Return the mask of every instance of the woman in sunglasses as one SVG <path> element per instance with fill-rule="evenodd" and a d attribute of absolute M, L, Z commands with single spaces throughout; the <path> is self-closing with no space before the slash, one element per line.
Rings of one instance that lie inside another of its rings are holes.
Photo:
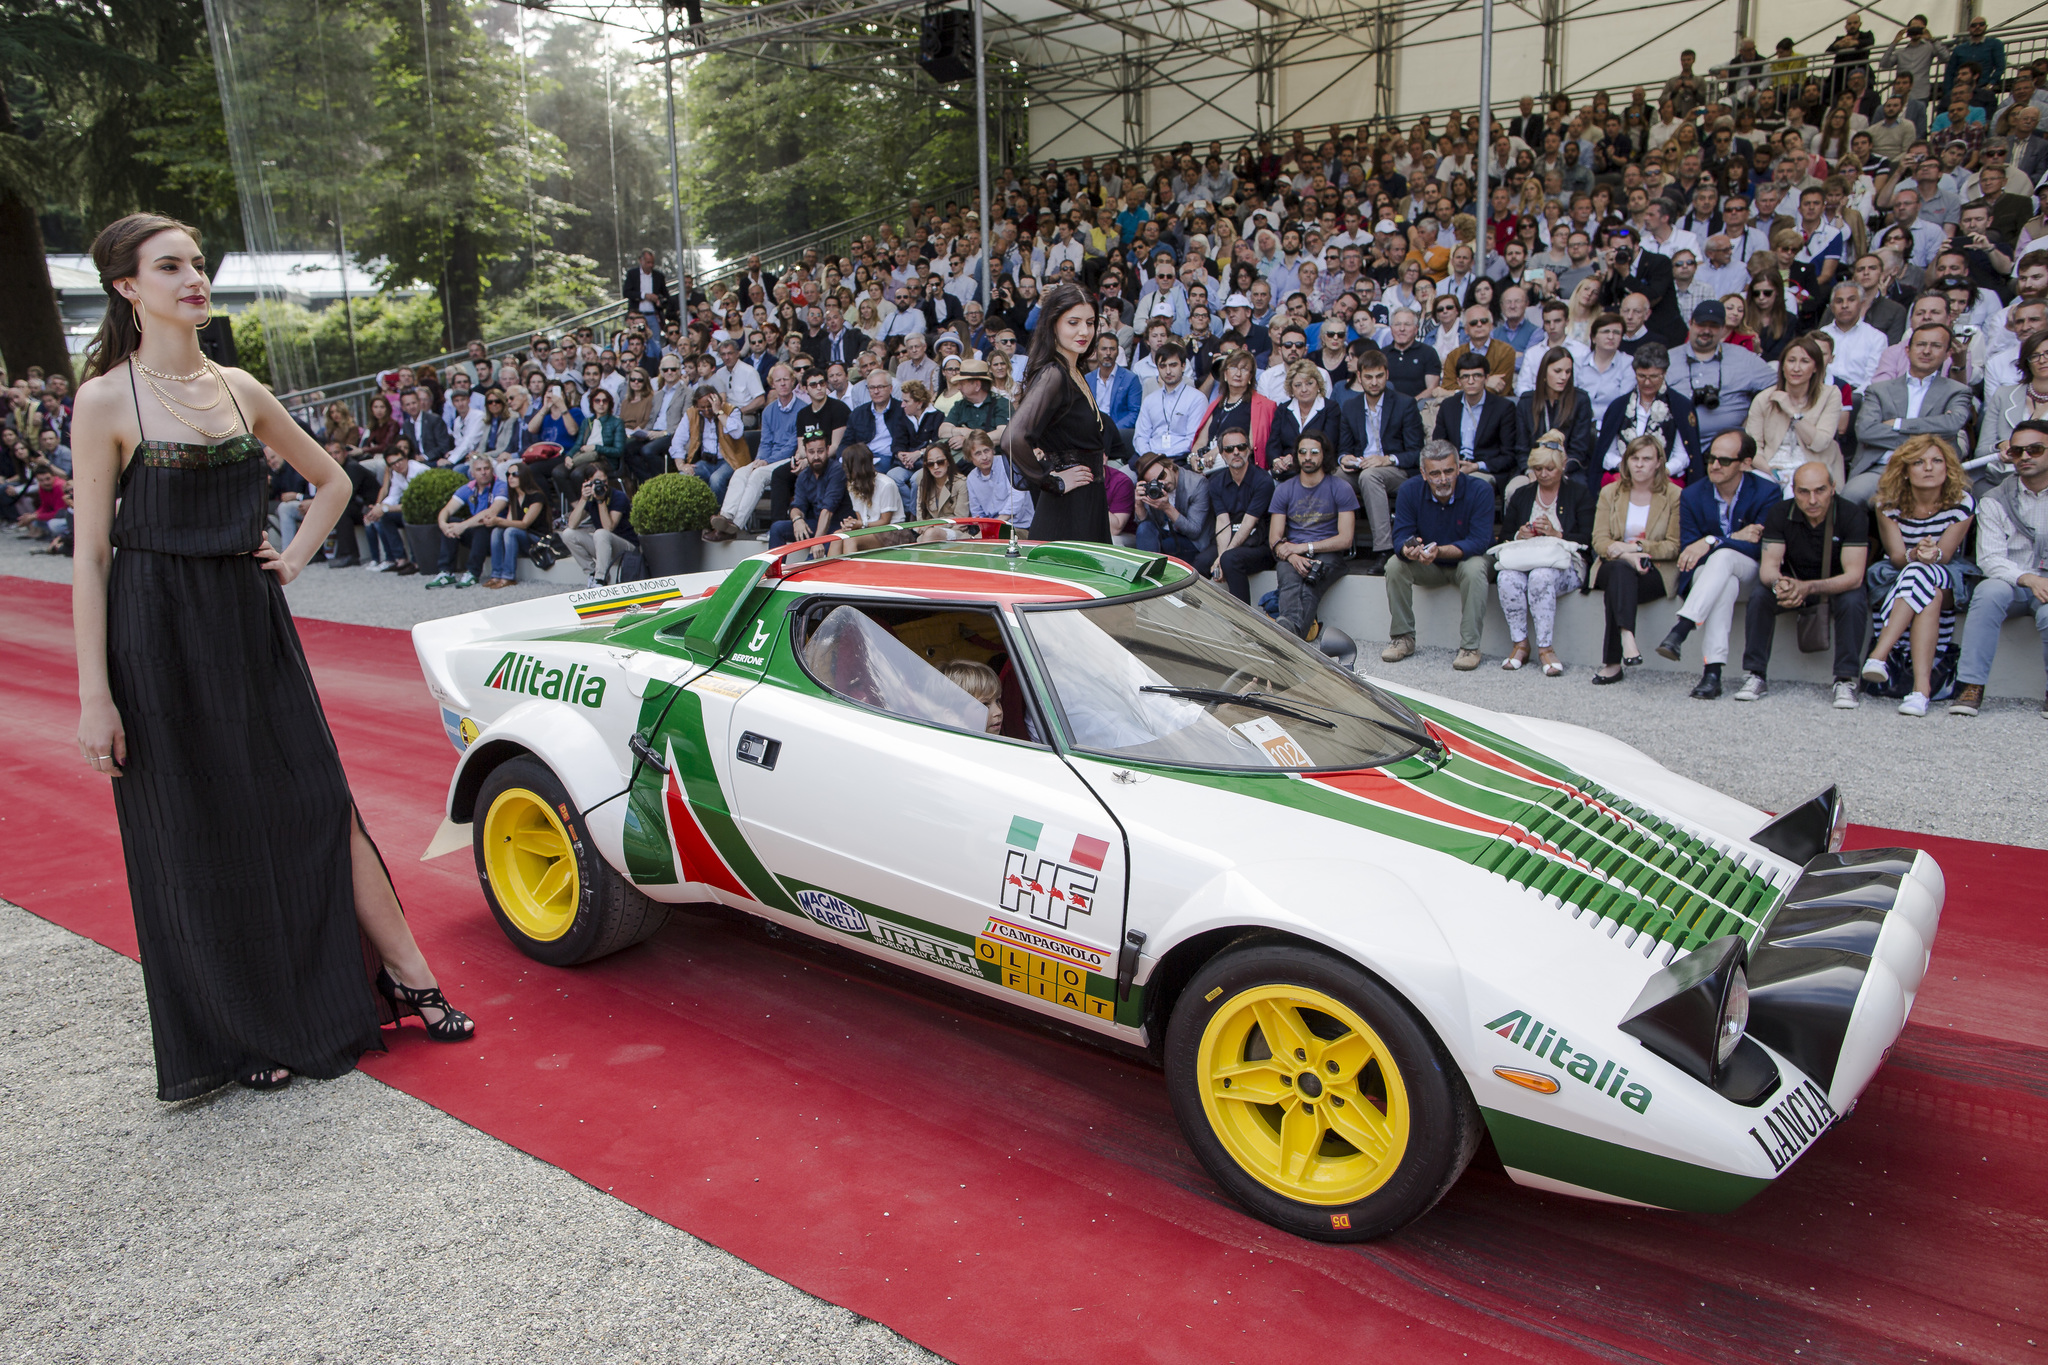
<path fill-rule="evenodd" d="M 1760 355 L 1766 360 L 1776 362 L 1796 332 L 1795 319 L 1787 312 L 1783 280 L 1774 270 L 1752 276 L 1748 293 L 1750 329 L 1757 338 Z"/>
<path fill-rule="evenodd" d="M 962 518 L 969 515 L 968 487 L 964 473 L 955 465 L 945 443 L 932 443 L 926 447 L 921 458 L 915 486 L 915 511 L 912 519 L 921 521 L 947 517 Z M 926 541 L 948 540 L 954 536 L 951 529 L 943 527 L 929 527 L 919 534 L 919 539 Z"/>

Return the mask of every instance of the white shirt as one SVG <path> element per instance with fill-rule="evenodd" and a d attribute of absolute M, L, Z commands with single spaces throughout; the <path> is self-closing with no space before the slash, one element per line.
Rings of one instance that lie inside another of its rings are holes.
<path fill-rule="evenodd" d="M 1134 433 L 1133 442 L 1138 455 L 1158 453 L 1183 460 L 1190 452 L 1195 431 L 1207 407 L 1207 399 L 1184 378 L 1182 383 L 1171 389 L 1161 387 L 1144 399 Z"/>
<path fill-rule="evenodd" d="M 1829 381 L 1847 383 L 1858 396 L 1871 381 L 1883 352 L 1889 343 L 1884 333 L 1859 320 L 1851 329 L 1842 332 L 1831 320 L 1823 329 L 1834 341 L 1834 358 L 1827 375 Z"/>
<path fill-rule="evenodd" d="M 1577 385 L 1587 393 L 1593 402 L 1592 421 L 1596 431 L 1604 420 L 1607 409 L 1618 399 L 1624 399 L 1636 386 L 1632 359 L 1625 353 L 1617 352 L 1609 368 L 1603 373 L 1598 369 L 1593 354 L 1587 354 L 1577 367 Z"/>
<path fill-rule="evenodd" d="M 1746 297 L 1750 278 L 1747 267 L 1739 253 L 1731 253 L 1730 263 L 1724 267 L 1717 267 L 1703 259 L 1695 277 L 1694 286 L 1696 291 L 1703 291 L 1715 300 L 1732 293 Z M 1682 319 L 1689 323 L 1690 317 Z"/>
<path fill-rule="evenodd" d="M 639 300 L 638 307 L 640 311 L 650 314 L 655 313 L 657 305 L 652 295 L 654 288 L 652 273 L 644 269 L 637 272 L 639 277 L 638 294 Z"/>
<path fill-rule="evenodd" d="M 1913 377 L 1909 372 L 1907 376 L 1907 407 L 1905 416 L 1910 419 L 1920 417 L 1934 374 L 1921 378 Z"/>
<path fill-rule="evenodd" d="M 731 369 L 721 366 L 715 369 L 709 381 L 734 408 L 739 408 L 766 394 L 758 370 L 742 357 Z"/>
<path fill-rule="evenodd" d="M 616 370 L 600 379 L 600 386 L 612 395 L 614 403 L 614 411 L 624 400 L 628 385 L 628 377 L 623 371 Z"/>
<path fill-rule="evenodd" d="M 848 488 L 847 496 L 855 516 L 864 524 L 871 525 L 881 522 L 885 516 L 893 513 L 899 520 L 904 512 L 900 488 L 896 480 L 880 472 L 882 466 L 878 459 L 877 471 L 871 496 L 864 500 Z"/>
<path fill-rule="evenodd" d="M 473 398 L 466 416 L 457 416 L 455 421 L 450 427 L 455 442 L 450 454 L 450 461 L 458 463 L 467 460 L 472 453 L 481 448 L 485 429 L 485 418 L 484 405 L 481 399 Z"/>
<path fill-rule="evenodd" d="M 1673 227 L 1667 240 L 1661 243 L 1652 235 L 1646 232 L 1641 237 L 1642 248 L 1645 252 L 1669 258 L 1682 249 L 1692 251 L 1696 259 L 1703 256 L 1699 240 L 1692 232 Z"/>
<path fill-rule="evenodd" d="M 1277 404 L 1285 404 L 1288 400 L 1286 389 L 1286 366 L 1282 363 L 1276 363 L 1257 373 L 1256 391 Z"/>
<path fill-rule="evenodd" d="M 1540 337 L 1526 349 L 1517 370 L 1514 393 L 1518 397 L 1531 392 L 1536 388 L 1543 357 L 1552 347 L 1547 337 Z M 1590 362 L 1591 352 L 1583 343 L 1568 338 L 1558 343 L 1570 352 L 1574 362 L 1574 382 L 1583 388 L 1578 372 Z"/>
<path fill-rule="evenodd" d="M 703 453 L 707 459 L 714 461 L 720 459 L 719 440 L 719 424 L 707 421 L 701 424 L 700 442 Z M 736 407 L 729 410 L 722 424 L 725 436 L 735 439 L 743 438 L 743 421 Z"/>

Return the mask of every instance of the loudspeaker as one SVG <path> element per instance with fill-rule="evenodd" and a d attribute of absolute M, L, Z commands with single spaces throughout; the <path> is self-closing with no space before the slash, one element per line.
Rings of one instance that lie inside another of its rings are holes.
<path fill-rule="evenodd" d="M 975 73 L 971 14 L 965 10 L 928 8 L 922 19 L 919 64 L 937 83 L 946 84 L 969 78 Z"/>

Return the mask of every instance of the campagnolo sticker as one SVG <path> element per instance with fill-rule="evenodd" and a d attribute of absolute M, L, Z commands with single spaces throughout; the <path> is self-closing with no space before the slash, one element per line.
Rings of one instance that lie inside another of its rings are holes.
<path fill-rule="evenodd" d="M 855 934 L 867 933 L 869 928 L 868 920 L 860 910 L 842 899 L 821 890 L 806 889 L 796 892 L 797 903 L 810 918 L 823 925 Z"/>

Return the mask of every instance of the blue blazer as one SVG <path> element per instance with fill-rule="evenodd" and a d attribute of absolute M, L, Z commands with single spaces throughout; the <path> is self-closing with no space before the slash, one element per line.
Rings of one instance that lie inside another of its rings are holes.
<path fill-rule="evenodd" d="M 1708 480 L 1701 478 L 1688 483 L 1680 495 L 1680 546 L 1690 545 L 1703 538 L 1712 538 L 1715 549 L 1730 548 L 1760 562 L 1762 542 L 1733 539 L 1722 535 L 1716 490 Z M 1732 520 L 1735 531 L 1750 525 L 1761 525 L 1768 513 L 1782 501 L 1782 490 L 1774 480 L 1754 472 L 1745 472 L 1737 489 Z M 1688 590 L 1692 573 L 1679 575 L 1676 588 L 1681 595 Z"/>
<path fill-rule="evenodd" d="M 892 398 L 885 413 L 884 418 L 892 438 L 892 451 L 900 451 L 919 448 L 918 433 L 909 420 L 900 402 Z M 863 403 L 851 410 L 844 440 L 845 444 L 870 444 L 875 434 L 874 407 L 869 403 Z"/>
<path fill-rule="evenodd" d="M 1114 426 L 1127 430 L 1135 427 L 1140 415 L 1144 396 L 1143 384 L 1129 369 L 1119 365 L 1112 374 L 1110 402 L 1102 411 Z M 1092 368 L 1083 376 L 1092 397 L 1095 393 L 1098 375 Z"/>
<path fill-rule="evenodd" d="M 1392 457 L 1400 468 L 1412 472 L 1417 470 L 1424 437 L 1418 403 L 1390 386 L 1383 392 L 1382 443 L 1384 453 Z M 1347 390 L 1341 402 L 1336 403 L 1338 418 L 1336 438 L 1339 456 L 1363 456 L 1367 436 L 1364 397 L 1360 392 Z"/>

